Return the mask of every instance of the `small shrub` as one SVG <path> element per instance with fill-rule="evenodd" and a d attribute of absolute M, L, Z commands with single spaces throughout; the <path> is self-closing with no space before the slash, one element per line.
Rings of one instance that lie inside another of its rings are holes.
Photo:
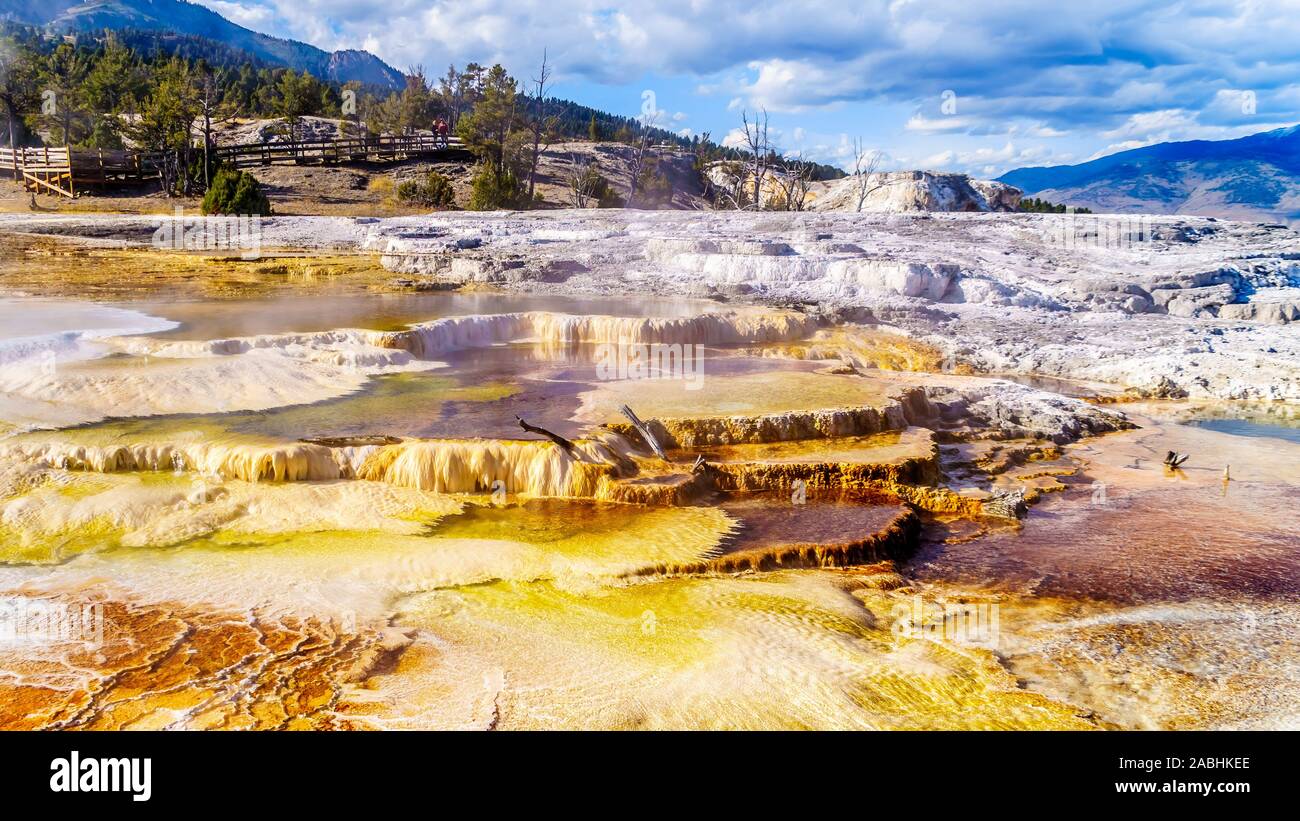
<path fill-rule="evenodd" d="M 519 208 L 522 201 L 526 199 L 526 192 L 522 191 L 518 178 L 509 167 L 499 168 L 490 163 L 481 163 L 473 176 L 469 210 L 481 211 Z"/>
<path fill-rule="evenodd" d="M 216 174 L 202 201 L 202 213 L 206 215 L 216 214 L 223 215 L 271 215 L 270 203 L 262 191 L 260 184 L 250 173 L 222 167 Z"/>
<path fill-rule="evenodd" d="M 1061 214 L 1067 212 L 1067 206 L 1063 204 L 1055 204 L 1048 201 L 1035 197 L 1033 198 L 1022 198 L 1019 205 L 1018 210 L 1022 212 L 1041 213 L 1052 213 Z M 1074 213 L 1083 214 L 1092 214 L 1091 209 L 1079 207 L 1074 209 Z"/>
<path fill-rule="evenodd" d="M 591 197 L 595 200 L 597 208 L 620 208 L 624 206 L 624 199 L 614 188 L 607 178 L 592 169 L 595 176 L 591 189 Z"/>
<path fill-rule="evenodd" d="M 404 201 L 411 202 L 415 201 L 419 196 L 421 192 L 422 186 L 421 182 L 417 180 L 406 180 L 397 185 L 396 192 L 398 198 Z"/>
<path fill-rule="evenodd" d="M 624 205 L 623 199 L 614 189 L 608 179 L 604 177 L 594 165 L 586 165 L 570 181 L 571 196 L 575 207 L 620 208 Z"/>
<path fill-rule="evenodd" d="M 398 185 L 396 191 L 398 198 L 404 202 L 439 208 L 451 208 L 455 206 L 454 191 L 450 182 L 446 177 L 432 170 L 425 178 L 408 180 Z"/>
<path fill-rule="evenodd" d="M 632 207 L 647 209 L 658 209 L 670 205 L 674 192 L 672 182 L 659 166 L 658 161 L 651 160 L 646 162 L 637 178 L 637 192 L 631 203 Z"/>
<path fill-rule="evenodd" d="M 787 197 L 785 191 L 781 190 L 775 190 L 770 193 L 764 205 L 765 210 L 774 211 L 785 211 L 789 210 Z"/>

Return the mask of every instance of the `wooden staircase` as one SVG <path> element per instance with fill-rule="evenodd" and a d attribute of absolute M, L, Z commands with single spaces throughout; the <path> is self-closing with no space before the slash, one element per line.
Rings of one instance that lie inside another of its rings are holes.
<path fill-rule="evenodd" d="M 75 198 L 76 192 L 74 185 L 71 152 L 67 147 L 42 147 L 38 148 L 0 149 L 0 167 L 11 170 L 15 179 L 23 183 L 25 191 L 58 195 Z"/>

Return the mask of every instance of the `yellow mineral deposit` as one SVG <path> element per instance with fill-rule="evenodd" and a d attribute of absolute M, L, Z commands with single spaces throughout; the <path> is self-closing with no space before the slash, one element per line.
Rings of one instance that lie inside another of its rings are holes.
<path fill-rule="evenodd" d="M 33 239 L 10 269 L 35 294 L 53 288 L 37 261 L 63 270 L 71 292 L 108 288 L 117 298 L 150 297 L 149 312 L 53 299 L 22 300 L 0 341 L 0 599 L 25 608 L 91 608 L 106 629 L 92 650 L 76 636 L 0 646 L 0 728 L 1044 728 L 1256 726 L 1295 710 L 1294 544 L 1300 443 L 1251 448 L 1239 437 L 1177 423 L 1207 410 L 1165 403 L 1122 406 L 1139 428 L 1063 444 L 990 424 L 1017 415 L 997 405 L 983 416 L 932 401 L 936 391 L 995 391 L 992 381 L 940 371 L 939 351 L 894 332 L 829 323 L 798 311 L 738 307 L 629 317 L 520 296 L 503 310 L 439 311 L 437 294 L 387 294 L 368 322 L 342 299 L 328 313 L 357 321 L 335 327 L 292 306 L 303 290 L 326 282 L 357 299 L 384 281 L 366 258 L 281 258 L 257 267 L 231 260 L 78 248 Z M 693 379 L 632 379 L 599 367 L 612 346 L 703 346 Z M 935 603 L 997 611 L 1001 635 L 973 643 L 921 624 Z M 551 439 L 516 428 L 513 414 L 566 426 Z M 621 410 L 631 406 L 670 458 L 661 460 Z M 1192 455 L 1177 472 L 1160 468 L 1167 449 Z M 219 282 L 195 284 L 197 270 L 220 272 Z M 172 311 L 163 296 L 197 298 Z M 1022 503 L 1038 504 L 1025 521 L 1013 517 Z M 461 420 L 490 420 L 488 434 Z"/>
<path fill-rule="evenodd" d="M 921 639 L 899 639 L 884 621 L 894 603 L 883 595 L 868 604 L 852 595 L 853 576 L 788 571 L 757 576 L 709 576 L 640 581 L 594 589 L 549 582 L 534 584 L 507 582 L 411 597 L 403 605 L 398 622 L 423 628 L 439 642 L 418 638 L 393 669 L 343 697 L 339 712 L 375 727 L 518 728 L 879 728 L 1088 728 L 1069 706 L 1020 689 L 988 652 L 948 647 Z"/>
<path fill-rule="evenodd" d="M 863 370 L 875 368 L 891 371 L 937 372 L 943 370 L 945 357 L 937 348 L 904 335 L 891 332 L 885 325 L 878 328 L 863 327 L 823 329 L 814 334 L 809 340 L 790 344 L 767 346 L 760 351 L 768 355 L 810 360 L 826 360 Z"/>

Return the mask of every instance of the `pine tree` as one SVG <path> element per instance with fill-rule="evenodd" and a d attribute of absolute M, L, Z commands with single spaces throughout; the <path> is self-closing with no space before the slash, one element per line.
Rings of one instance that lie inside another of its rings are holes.
<path fill-rule="evenodd" d="M 291 141 L 296 141 L 298 136 L 298 124 L 302 117 L 318 113 L 321 109 L 319 81 L 306 72 L 300 74 L 291 69 L 284 71 L 275 87 L 275 99 L 274 108 L 277 115 L 286 121 Z"/>
<path fill-rule="evenodd" d="M 122 149 L 122 121 L 120 116 L 129 105 L 145 91 L 144 76 L 133 53 L 116 36 L 110 35 L 88 72 L 82 88 L 82 94 L 87 108 L 93 119 L 93 126 L 86 143 L 88 147 Z"/>
<path fill-rule="evenodd" d="M 34 109 L 38 101 L 33 55 L 30 49 L 20 44 L 12 37 L 0 38 L 0 101 L 7 124 L 9 148 L 15 148 L 22 144 L 25 135 L 24 112 Z"/>
<path fill-rule="evenodd" d="M 125 129 L 130 139 L 143 150 L 163 153 L 159 166 L 164 189 L 169 195 L 179 188 L 181 193 L 187 193 L 191 130 L 199 108 L 189 66 L 177 57 L 154 69 L 155 84 L 141 104 L 136 118 Z"/>
<path fill-rule="evenodd" d="M 514 161 L 507 150 L 509 139 L 517 124 L 517 82 L 497 63 L 485 74 L 481 88 L 481 98 L 468 113 L 462 116 L 457 127 L 457 133 L 467 146 L 500 172 Z"/>
<path fill-rule="evenodd" d="M 83 83 L 90 69 L 90 59 L 85 51 L 65 42 L 60 44 L 47 55 L 39 72 L 39 81 L 42 97 L 42 122 L 50 131 L 55 141 L 64 145 L 71 145 L 77 142 L 83 95 Z"/>

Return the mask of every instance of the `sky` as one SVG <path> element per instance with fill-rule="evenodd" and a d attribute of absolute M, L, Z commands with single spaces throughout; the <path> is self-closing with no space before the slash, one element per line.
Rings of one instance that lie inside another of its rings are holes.
<path fill-rule="evenodd" d="M 1076 163 L 1124 149 L 1172 140 L 1232 138 L 1300 122 L 1300 0 L 1127 0 L 1078 0 L 1058 5 L 1054 0 L 665 0 L 633 2 L 572 0 L 198 0 L 233 21 L 263 33 L 305 41 L 326 49 L 365 48 L 401 70 L 421 64 L 435 77 L 453 64 L 500 62 L 522 80 L 535 75 L 544 49 L 555 69 L 554 95 L 629 117 L 653 110 L 659 125 L 688 135 L 709 132 L 715 141 L 736 140 L 742 112 L 768 111 L 772 140 L 782 151 L 852 169 L 855 142 L 880 153 L 882 169 L 931 169 L 993 177 L 1016 167 Z"/>

